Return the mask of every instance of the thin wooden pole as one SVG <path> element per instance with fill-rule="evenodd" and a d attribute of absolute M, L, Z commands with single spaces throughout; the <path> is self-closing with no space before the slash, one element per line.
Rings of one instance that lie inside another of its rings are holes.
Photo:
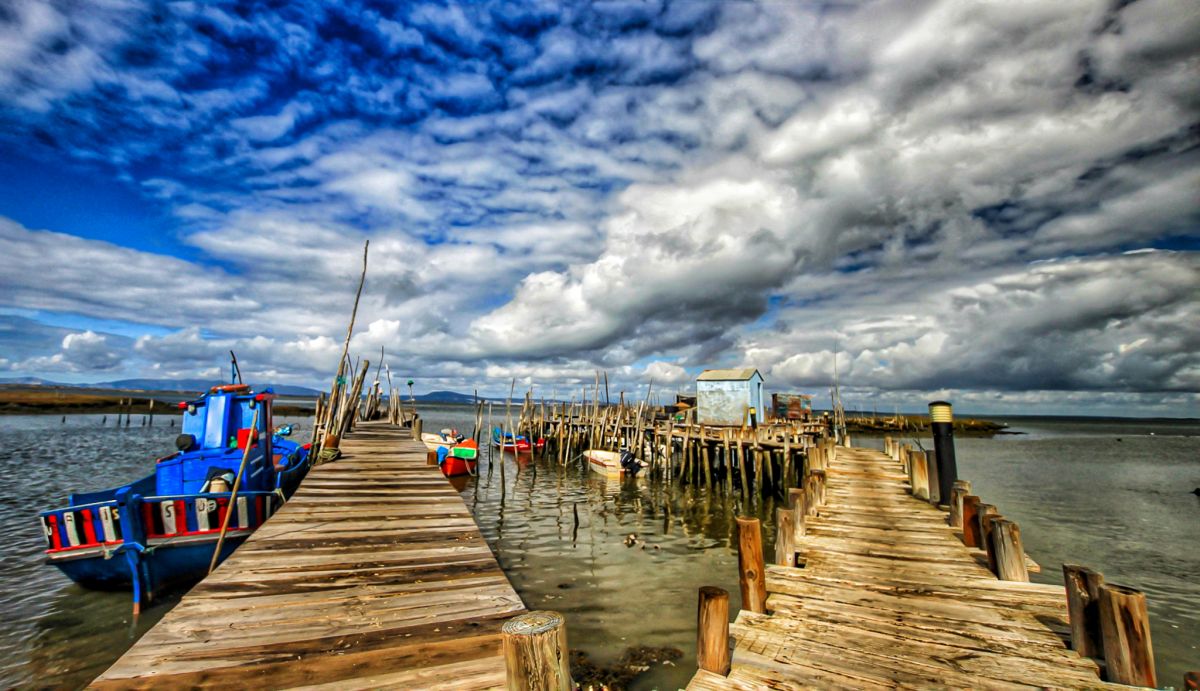
<path fill-rule="evenodd" d="M 208 573 L 211 574 L 216 567 L 227 531 L 231 516 L 236 513 L 236 501 L 241 482 L 250 454 L 251 448 L 257 440 L 259 414 L 262 409 L 262 404 L 258 404 L 255 408 L 251 426 L 252 432 L 248 435 L 242 459 L 230 494 L 229 505 L 222 523 L 217 543 L 210 562 Z"/>

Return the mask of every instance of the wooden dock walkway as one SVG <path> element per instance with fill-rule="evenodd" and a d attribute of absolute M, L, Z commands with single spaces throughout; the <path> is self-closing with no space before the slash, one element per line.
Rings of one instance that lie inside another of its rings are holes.
<path fill-rule="evenodd" d="M 965 546 L 940 509 L 909 494 L 910 479 L 899 462 L 878 451 L 839 447 L 825 469 L 825 501 L 817 516 L 808 516 L 803 535 L 794 543 L 799 566 L 766 567 L 767 613 L 740 612 L 730 630 L 736 642 L 728 677 L 700 669 L 688 689 L 896 688 L 937 687 L 1005 689 L 1034 687 L 1095 688 L 1111 686 L 1100 679 L 1097 663 L 1070 650 L 1067 602 L 1064 587 L 1000 580 L 988 569 L 984 553 Z"/>
<path fill-rule="evenodd" d="M 526 610 L 499 567 L 460 496 L 435 467 L 426 466 L 426 448 L 406 430 L 384 423 L 362 423 L 341 445 L 343 458 L 314 468 L 293 498 L 207 579 L 201 583 L 93 684 L 96 688 L 201 687 L 455 688 L 467 689 L 504 687 L 506 670 L 500 647 L 502 623 Z"/>

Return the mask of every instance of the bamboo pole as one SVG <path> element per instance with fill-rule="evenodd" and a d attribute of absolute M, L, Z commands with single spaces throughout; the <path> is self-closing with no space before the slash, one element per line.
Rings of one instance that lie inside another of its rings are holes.
<path fill-rule="evenodd" d="M 208 573 L 211 574 L 216 567 L 231 517 L 236 513 L 236 501 L 251 449 L 257 441 L 259 415 L 262 409 L 261 405 L 257 405 L 253 416 L 251 428 L 253 430 L 247 438 L 243 456 L 231 490 L 228 509 L 223 520 L 218 538 L 210 563 Z"/>

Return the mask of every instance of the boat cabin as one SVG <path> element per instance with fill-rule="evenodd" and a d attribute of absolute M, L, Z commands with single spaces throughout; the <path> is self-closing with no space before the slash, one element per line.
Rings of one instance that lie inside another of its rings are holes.
<path fill-rule="evenodd" d="M 253 394 L 246 385 L 228 385 L 214 388 L 210 393 L 197 400 L 180 404 L 184 410 L 182 432 L 175 441 L 180 452 L 159 461 L 156 471 L 157 480 L 155 492 L 159 495 L 198 494 L 213 476 L 225 471 L 236 474 L 247 445 L 252 447 L 241 486 L 247 491 L 274 489 L 274 481 L 268 465 L 271 454 L 271 404 L 274 396 L 270 393 Z"/>

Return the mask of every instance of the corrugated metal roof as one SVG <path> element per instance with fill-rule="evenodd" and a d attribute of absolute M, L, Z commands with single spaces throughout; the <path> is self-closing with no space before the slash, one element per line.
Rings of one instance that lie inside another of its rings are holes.
<path fill-rule="evenodd" d="M 715 369 L 705 370 L 697 377 L 697 381 L 736 381 L 747 380 L 753 377 L 758 371 L 754 368 L 743 368 L 739 369 Z"/>

